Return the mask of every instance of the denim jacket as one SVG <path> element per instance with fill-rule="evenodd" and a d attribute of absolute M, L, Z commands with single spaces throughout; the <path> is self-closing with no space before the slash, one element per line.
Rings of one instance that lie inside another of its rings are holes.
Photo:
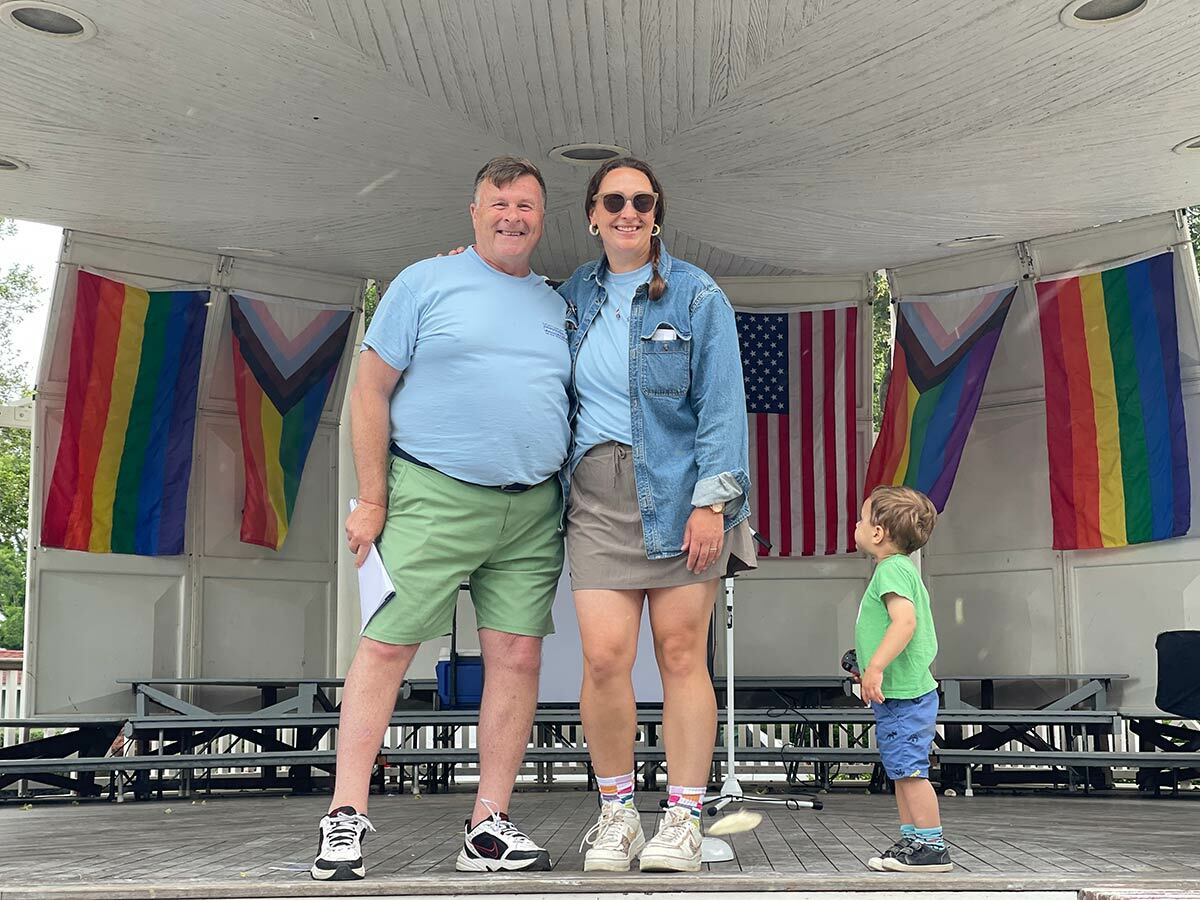
<path fill-rule="evenodd" d="M 634 296 L 629 326 L 631 427 L 635 479 L 648 559 L 666 558 L 680 555 L 686 523 L 694 508 L 725 501 L 724 524 L 726 532 L 749 517 L 748 431 L 742 367 L 734 313 L 729 301 L 710 276 L 694 265 L 672 258 L 663 247 L 657 269 L 668 286 L 658 301 L 648 299 L 648 285 L 640 286 Z M 572 382 L 581 344 L 605 299 L 606 259 L 581 265 L 558 289 L 567 301 L 567 326 L 572 368 Z M 573 451 L 564 474 L 564 499 L 569 502 L 569 480 L 577 461 Z M 578 406 L 572 390 L 571 419 L 573 428 Z M 674 333 L 670 339 L 655 339 L 656 334 Z"/>

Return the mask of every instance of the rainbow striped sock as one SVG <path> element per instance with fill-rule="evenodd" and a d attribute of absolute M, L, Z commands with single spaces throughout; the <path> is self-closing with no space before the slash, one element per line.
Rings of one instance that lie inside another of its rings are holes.
<path fill-rule="evenodd" d="M 668 807 L 681 806 L 690 810 L 695 827 L 700 828 L 702 808 L 702 801 L 705 791 L 704 787 L 691 787 L 670 785 L 668 789 Z"/>
<path fill-rule="evenodd" d="M 634 797 L 634 771 L 627 774 L 608 778 L 597 777 L 597 782 L 599 789 L 601 801 L 619 803 L 626 807 L 631 809 L 635 808 Z"/>

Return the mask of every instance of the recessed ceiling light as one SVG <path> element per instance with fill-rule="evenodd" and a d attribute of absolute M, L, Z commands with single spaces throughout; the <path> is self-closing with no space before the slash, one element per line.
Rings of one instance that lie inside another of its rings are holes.
<path fill-rule="evenodd" d="M 28 164 L 20 160 L 10 157 L 0 157 L 0 173 L 20 171 L 24 171 L 28 169 Z"/>
<path fill-rule="evenodd" d="M 992 233 L 960 237 L 946 241 L 938 242 L 938 246 L 950 248 L 969 246 L 988 243 L 994 243 L 1005 239 L 1004 235 Z"/>
<path fill-rule="evenodd" d="M 1060 12 L 1060 21 L 1066 26 L 1076 28 L 1088 28 L 1108 26 L 1127 21 L 1145 11 L 1155 0 L 1072 0 Z"/>
<path fill-rule="evenodd" d="M 612 159 L 629 155 L 630 151 L 626 148 L 616 145 L 584 142 L 560 146 L 549 151 L 550 158 L 576 165 L 592 165 Z"/>
<path fill-rule="evenodd" d="M 10 0 L 0 3 L 0 20 L 20 29 L 44 37 L 66 40 L 81 41 L 94 36 L 98 32 L 94 22 L 83 14 L 57 3 L 46 0 Z"/>
<path fill-rule="evenodd" d="M 217 248 L 220 253 L 236 256 L 247 256 L 263 258 L 275 257 L 279 254 L 273 250 L 258 248 L 252 248 L 232 246 L 222 246 Z"/>
<path fill-rule="evenodd" d="M 1200 134 L 1179 143 L 1172 148 L 1174 153 L 1181 154 L 1196 152 L 1200 152 Z"/>

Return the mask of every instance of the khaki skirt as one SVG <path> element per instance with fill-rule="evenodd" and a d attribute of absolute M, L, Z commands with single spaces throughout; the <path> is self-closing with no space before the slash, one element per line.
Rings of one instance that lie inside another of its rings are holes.
<path fill-rule="evenodd" d="M 593 448 L 581 459 L 572 475 L 567 523 L 566 546 L 573 590 L 608 589 L 617 590 L 663 588 L 705 582 L 729 573 L 756 568 L 756 555 L 750 527 L 746 521 L 725 532 L 721 555 L 712 566 L 698 574 L 687 570 L 687 554 L 652 560 L 647 558 L 635 482 L 632 449 L 627 445 L 607 442 Z"/>

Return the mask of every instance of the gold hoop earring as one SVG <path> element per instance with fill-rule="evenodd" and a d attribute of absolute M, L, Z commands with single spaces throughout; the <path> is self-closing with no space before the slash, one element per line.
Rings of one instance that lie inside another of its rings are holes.
<path fill-rule="evenodd" d="M 652 228 L 651 232 L 652 236 L 656 237 L 660 235 L 662 230 L 660 225 L 655 223 Z"/>
<path fill-rule="evenodd" d="M 593 236 L 599 236 L 599 226 L 593 222 L 589 227 L 588 232 Z"/>

